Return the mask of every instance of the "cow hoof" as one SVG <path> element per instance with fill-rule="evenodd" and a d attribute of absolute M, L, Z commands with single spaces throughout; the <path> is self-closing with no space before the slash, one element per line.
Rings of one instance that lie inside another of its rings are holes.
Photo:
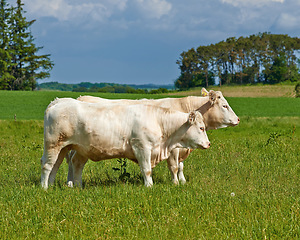
<path fill-rule="evenodd" d="M 179 185 L 179 181 L 177 180 L 173 180 L 173 184 L 175 185 Z"/>
<path fill-rule="evenodd" d="M 73 186 L 74 186 L 72 181 L 68 181 L 67 183 L 68 187 L 73 188 Z"/>
<path fill-rule="evenodd" d="M 153 186 L 154 185 L 150 183 L 146 183 L 145 186 L 148 188 L 152 188 Z"/>
<path fill-rule="evenodd" d="M 186 180 L 185 179 L 181 179 L 180 182 L 180 184 L 184 185 L 185 183 L 186 185 Z"/>

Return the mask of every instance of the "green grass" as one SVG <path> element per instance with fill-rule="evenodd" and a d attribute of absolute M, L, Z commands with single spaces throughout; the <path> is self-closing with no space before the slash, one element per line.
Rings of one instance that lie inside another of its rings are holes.
<path fill-rule="evenodd" d="M 165 95 L 158 95 L 126 94 L 97 93 L 80 93 L 72 92 L 50 91 L 35 91 L 31 92 L 23 91 L 0 91 L 0 119 L 14 119 L 15 113 L 18 120 L 28 120 L 35 119 L 42 120 L 44 116 L 44 112 L 49 103 L 55 99 L 56 97 L 60 98 L 67 97 L 76 98 L 82 95 L 89 95 L 101 97 L 110 99 L 123 98 L 134 99 L 138 99 L 146 97 L 151 98 L 158 98 L 165 97 Z"/>
<path fill-rule="evenodd" d="M 82 95 L 86 95 L 87 93 L 63 92 L 55 91 L 37 91 L 33 92 L 15 91 L 0 91 L 0 119 L 14 119 L 15 114 L 18 120 L 30 120 L 32 119 L 43 120 L 44 112 L 48 104 L 57 97 L 61 98 L 64 97 L 69 97 L 76 98 Z M 238 116 L 247 116 L 249 115 L 259 117 L 293 116 L 300 116 L 300 98 L 226 98 Z M 95 93 L 89 93 L 87 94 L 111 99 L 122 98 L 132 99 L 151 98 L 159 98 L 166 97 L 166 95 L 158 95 L 126 94 Z"/>
<path fill-rule="evenodd" d="M 0 239 L 17 238 L 41 239 L 46 238 L 84 239 L 111 238 L 139 239 L 143 238 L 160 239 L 181 238 L 194 239 L 299 239 L 299 233 L 299 138 L 300 118 L 242 118 L 241 126 L 208 132 L 213 146 L 207 151 L 195 150 L 185 163 L 185 173 L 188 183 L 183 186 L 173 186 L 165 162 L 158 165 L 153 171 L 154 187 L 150 189 L 145 188 L 137 165 L 128 161 L 127 171 L 132 175 L 125 184 L 119 180 L 119 174 L 111 169 L 119 164 L 114 160 L 104 161 L 97 163 L 89 161 L 83 175 L 84 189 L 70 189 L 66 187 L 67 164 L 63 163 L 57 177 L 55 186 L 45 192 L 39 187 L 40 173 L 40 158 L 42 154 L 43 130 L 42 121 L 0 121 L 0 146 L 1 181 L 0 186 Z"/>
<path fill-rule="evenodd" d="M 293 116 L 300 116 L 300 98 L 226 98 L 231 106 L 233 108 L 237 115 L 242 116 L 265 117 Z"/>
<path fill-rule="evenodd" d="M 144 187 L 143 182 L 138 166 L 128 160 L 127 172 L 131 173 L 126 182 L 121 181 L 118 173 L 111 168 L 119 166 L 117 160 L 109 160 L 96 163 L 89 161 L 84 169 L 83 178 L 84 189 L 66 187 L 67 163 L 63 163 L 57 175 L 55 185 L 46 191 L 40 188 L 40 160 L 43 150 L 43 122 L 38 114 L 35 120 L 0 120 L 0 239 L 161 239 L 300 239 L 299 219 L 300 133 L 300 114 L 295 105 L 300 101 L 290 102 L 286 108 L 277 106 L 283 102 L 273 99 L 267 104 L 252 105 L 263 101 L 257 98 L 252 101 L 230 98 L 229 101 L 234 110 L 241 116 L 241 124 L 236 127 L 207 132 L 213 146 L 207 150 L 195 150 L 185 162 L 186 185 L 174 186 L 170 179 L 170 175 L 165 161 L 155 167 L 153 175 L 154 187 L 150 189 Z M 18 92 L 15 101 L 11 100 L 11 104 L 21 104 L 20 95 L 24 96 L 23 103 L 30 102 L 36 107 L 39 99 L 41 106 L 48 103 L 57 93 L 47 92 L 43 94 Z M 39 112 L 34 107 L 31 111 L 24 111 L 23 119 L 34 118 L 33 114 Z M 274 113 L 267 106 L 274 106 L 278 109 Z M 2 107 L 6 99 L 0 93 Z M 72 97 L 77 97 L 72 93 L 67 93 Z"/>

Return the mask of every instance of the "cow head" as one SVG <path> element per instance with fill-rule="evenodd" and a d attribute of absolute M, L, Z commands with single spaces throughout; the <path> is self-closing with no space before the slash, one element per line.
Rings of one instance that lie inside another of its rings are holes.
<path fill-rule="evenodd" d="M 200 112 L 196 111 L 193 111 L 189 113 L 188 121 L 187 122 L 188 128 L 182 139 L 182 143 L 181 143 L 183 147 L 188 148 L 194 149 L 199 148 L 206 149 L 210 147 L 210 143 L 207 136 L 205 129 L 205 125 L 203 121 L 203 118 Z"/>
<path fill-rule="evenodd" d="M 239 124 L 240 120 L 229 105 L 228 103 L 220 91 L 216 91 L 210 90 L 209 92 L 205 89 L 204 88 L 201 90 L 202 96 L 207 96 L 208 98 L 208 102 L 199 109 L 203 116 L 206 127 L 207 130 L 211 129 L 215 129 L 222 128 L 230 126 L 235 126 Z"/>

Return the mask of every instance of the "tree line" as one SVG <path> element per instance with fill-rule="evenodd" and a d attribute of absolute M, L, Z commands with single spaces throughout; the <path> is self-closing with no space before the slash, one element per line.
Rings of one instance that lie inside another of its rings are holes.
<path fill-rule="evenodd" d="M 179 59 L 176 63 L 178 64 L 181 71 L 180 75 L 175 82 L 175 86 L 180 89 L 187 89 L 192 87 L 214 85 L 217 79 L 220 85 L 225 84 L 244 84 L 265 83 L 272 84 L 286 81 L 297 82 L 300 78 L 299 68 L 300 62 L 299 58 L 300 40 L 299 38 L 281 34 L 273 34 L 265 32 L 245 37 L 236 38 L 232 37 L 218 43 L 207 46 L 200 46 L 196 49 L 192 48 L 187 51 L 182 52 Z"/>
<path fill-rule="evenodd" d="M 85 92 L 93 92 L 116 93 L 122 93 L 145 94 L 155 94 L 167 93 L 173 88 L 173 85 L 157 85 L 151 84 L 135 85 L 108 83 L 97 83 L 83 82 L 76 84 L 70 84 L 54 82 L 47 82 L 36 85 L 38 90 L 57 90 L 62 91 Z"/>
<path fill-rule="evenodd" d="M 16 6 L 9 5 L 5 0 L 0 0 L 0 90 L 32 90 L 36 88 L 36 80 L 46 78 L 50 76 L 49 71 L 53 68 L 54 64 L 50 59 L 50 54 L 40 55 L 36 53 L 44 47 L 38 47 L 34 44 L 34 40 L 30 28 L 35 21 L 35 20 L 28 21 L 24 15 L 26 13 L 23 8 L 23 4 L 21 0 L 16 0 Z"/>

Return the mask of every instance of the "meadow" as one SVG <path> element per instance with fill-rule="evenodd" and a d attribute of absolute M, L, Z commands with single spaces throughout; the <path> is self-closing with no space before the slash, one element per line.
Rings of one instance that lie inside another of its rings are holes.
<path fill-rule="evenodd" d="M 121 165 L 116 159 L 95 163 L 89 160 L 83 174 L 84 189 L 75 188 L 71 189 L 66 186 L 67 164 L 63 163 L 57 175 L 55 185 L 46 191 L 40 188 L 40 160 L 43 150 L 43 113 L 47 105 L 56 97 L 78 97 L 80 93 L 62 92 L 0 92 L 0 239 L 139 239 L 300 239 L 299 215 L 300 137 L 300 99 L 290 98 L 227 98 L 231 106 L 242 120 L 238 127 L 209 131 L 208 135 L 212 145 L 208 150 L 195 150 L 185 162 L 184 172 L 187 180 L 185 185 L 173 186 L 165 161 L 154 168 L 153 176 L 154 184 L 153 188 L 145 188 L 138 166 L 128 160 L 126 170 L 131 175 L 121 179 L 120 172 L 112 169 Z M 98 95 L 109 98 L 129 98 L 136 99 L 150 96 L 109 94 Z M 164 96 L 151 95 L 151 99 Z"/>

